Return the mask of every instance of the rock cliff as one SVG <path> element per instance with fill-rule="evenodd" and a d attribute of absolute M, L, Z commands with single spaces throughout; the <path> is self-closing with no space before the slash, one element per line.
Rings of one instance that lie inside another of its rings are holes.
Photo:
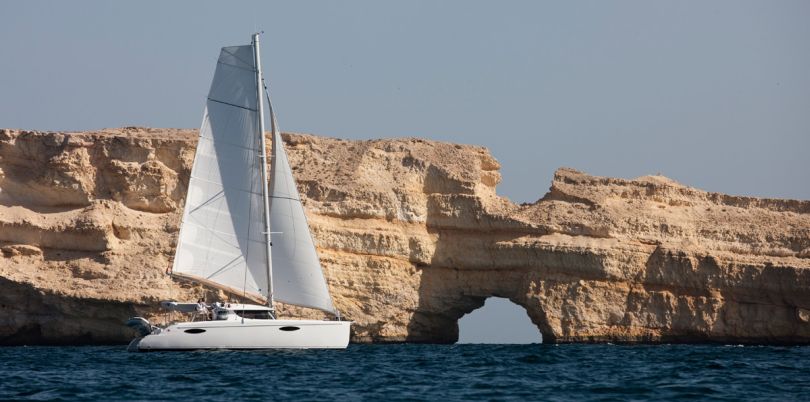
<path fill-rule="evenodd" d="M 730 196 L 693 189 L 657 175 L 628 180 L 592 176 L 569 169 L 557 170 L 550 191 L 536 203 L 518 206 L 494 192 L 500 179 L 498 162 L 484 148 L 414 139 L 351 141 L 288 133 L 284 139 L 336 305 L 353 324 L 354 342 L 454 342 L 458 335 L 457 319 L 481 306 L 488 296 L 505 297 L 524 308 L 547 342 L 671 342 L 810 343 L 810 202 Z M 142 315 L 160 323 L 172 318 L 155 308 L 158 301 L 168 299 L 239 298 L 168 277 L 165 272 L 171 260 L 196 141 L 195 130 L 131 128 L 64 134 L 0 129 L 0 344 L 121 343 L 133 336 L 122 324 L 131 315 Z M 317 317 L 319 313 L 282 305 L 286 315 Z"/>

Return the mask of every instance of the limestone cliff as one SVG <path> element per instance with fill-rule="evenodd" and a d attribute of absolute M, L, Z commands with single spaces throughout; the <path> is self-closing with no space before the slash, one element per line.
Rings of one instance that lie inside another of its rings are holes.
<path fill-rule="evenodd" d="M 550 191 L 534 205 L 516 205 L 494 193 L 500 179 L 498 162 L 484 148 L 414 139 L 350 141 L 290 133 L 284 137 L 335 302 L 346 318 L 354 320 L 354 342 L 453 342 L 458 338 L 457 319 L 482 305 L 488 296 L 506 297 L 524 307 L 547 342 L 661 342 L 810 343 L 810 202 L 729 196 L 690 188 L 656 175 L 627 180 L 591 176 L 569 169 L 557 170 Z M 84 133 L 48 133 L 0 129 L 0 344 L 126 342 L 132 335 L 122 324 L 130 315 L 143 315 L 160 323 L 171 318 L 154 307 L 159 300 L 232 297 L 189 283 L 174 281 L 164 273 L 172 257 L 196 139 L 194 130 L 128 128 Z M 286 315 L 317 316 L 316 312 L 284 307 Z"/>

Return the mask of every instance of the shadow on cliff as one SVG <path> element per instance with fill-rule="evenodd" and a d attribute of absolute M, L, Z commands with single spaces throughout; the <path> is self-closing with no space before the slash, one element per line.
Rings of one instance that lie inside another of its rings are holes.
<path fill-rule="evenodd" d="M 35 288 L 31 284 L 16 282 L 0 277 L 0 287 L 4 290 L 0 295 L 0 346 L 25 345 L 80 345 L 125 344 L 134 337 L 132 331 L 124 325 L 122 318 L 137 315 L 133 305 L 105 300 L 70 297 Z"/>
<path fill-rule="evenodd" d="M 659 327 L 649 329 L 659 332 L 660 339 L 650 339 L 650 341 L 674 343 L 795 344 L 807 344 L 810 326 L 799 317 L 799 312 L 810 307 L 810 295 L 785 293 L 781 284 L 810 282 L 810 272 L 797 276 L 796 271 L 768 263 L 763 266 L 755 264 L 738 264 L 732 267 L 723 267 L 721 262 L 711 255 L 692 255 L 680 250 L 670 250 L 659 246 L 649 257 L 645 266 L 644 290 L 648 295 L 638 295 L 635 302 L 633 293 L 628 295 L 627 310 L 651 316 Z M 735 276 L 729 277 L 728 269 L 733 269 Z M 639 302 L 646 299 L 647 303 Z"/>
<path fill-rule="evenodd" d="M 529 268 L 500 267 L 498 263 L 496 245 L 500 242 L 507 242 L 527 234 L 512 230 L 500 231 L 485 227 L 470 229 L 457 229 L 447 222 L 447 214 L 443 215 L 437 202 L 428 202 L 426 224 L 429 233 L 436 237 L 435 250 L 428 265 L 417 264 L 420 276 L 418 305 L 408 325 L 407 342 L 451 344 L 457 342 L 459 337 L 458 319 L 482 306 L 489 297 L 505 298 L 525 309 L 529 318 L 538 329 L 544 342 L 555 342 L 541 305 L 532 305 L 528 296 L 530 284 L 534 276 Z M 430 190 L 426 182 L 425 192 L 430 194 Z M 506 333 L 510 328 L 502 328 Z"/>

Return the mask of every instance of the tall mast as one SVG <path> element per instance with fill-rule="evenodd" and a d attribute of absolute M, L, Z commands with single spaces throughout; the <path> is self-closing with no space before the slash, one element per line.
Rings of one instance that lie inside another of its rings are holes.
<path fill-rule="evenodd" d="M 264 231 L 266 244 L 267 274 L 267 301 L 270 308 L 274 309 L 274 300 L 272 276 L 271 243 L 270 222 L 269 205 L 267 163 L 267 158 L 264 119 L 263 85 L 260 54 L 259 37 L 261 33 L 255 33 L 252 37 L 252 41 L 254 53 L 254 59 L 256 70 L 256 81 L 257 85 L 256 89 L 258 117 L 258 135 L 261 141 L 261 151 L 260 156 L 262 165 L 261 174 L 262 183 L 261 183 L 264 211 Z"/>

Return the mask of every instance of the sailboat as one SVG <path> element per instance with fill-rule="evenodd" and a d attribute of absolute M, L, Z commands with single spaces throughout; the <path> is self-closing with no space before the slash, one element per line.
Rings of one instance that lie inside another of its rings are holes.
<path fill-rule="evenodd" d="M 134 317 L 126 324 L 140 332 L 127 348 L 132 351 L 220 349 L 347 348 L 351 322 L 342 320 L 333 303 L 318 257 L 262 76 L 258 33 L 252 36 L 251 45 L 222 47 L 208 96 L 190 178 L 175 256 L 171 271 L 172 275 L 256 300 L 262 304 L 244 304 L 216 303 L 209 312 L 202 303 L 161 302 L 163 308 L 184 312 L 200 311 L 192 321 L 171 324 L 163 328 L 151 325 L 142 317 Z M 333 316 L 332 320 L 282 319 L 276 317 L 275 301 L 321 310 Z M 264 100 L 266 95 L 270 117 L 272 146 L 269 188 L 264 130 Z"/>

